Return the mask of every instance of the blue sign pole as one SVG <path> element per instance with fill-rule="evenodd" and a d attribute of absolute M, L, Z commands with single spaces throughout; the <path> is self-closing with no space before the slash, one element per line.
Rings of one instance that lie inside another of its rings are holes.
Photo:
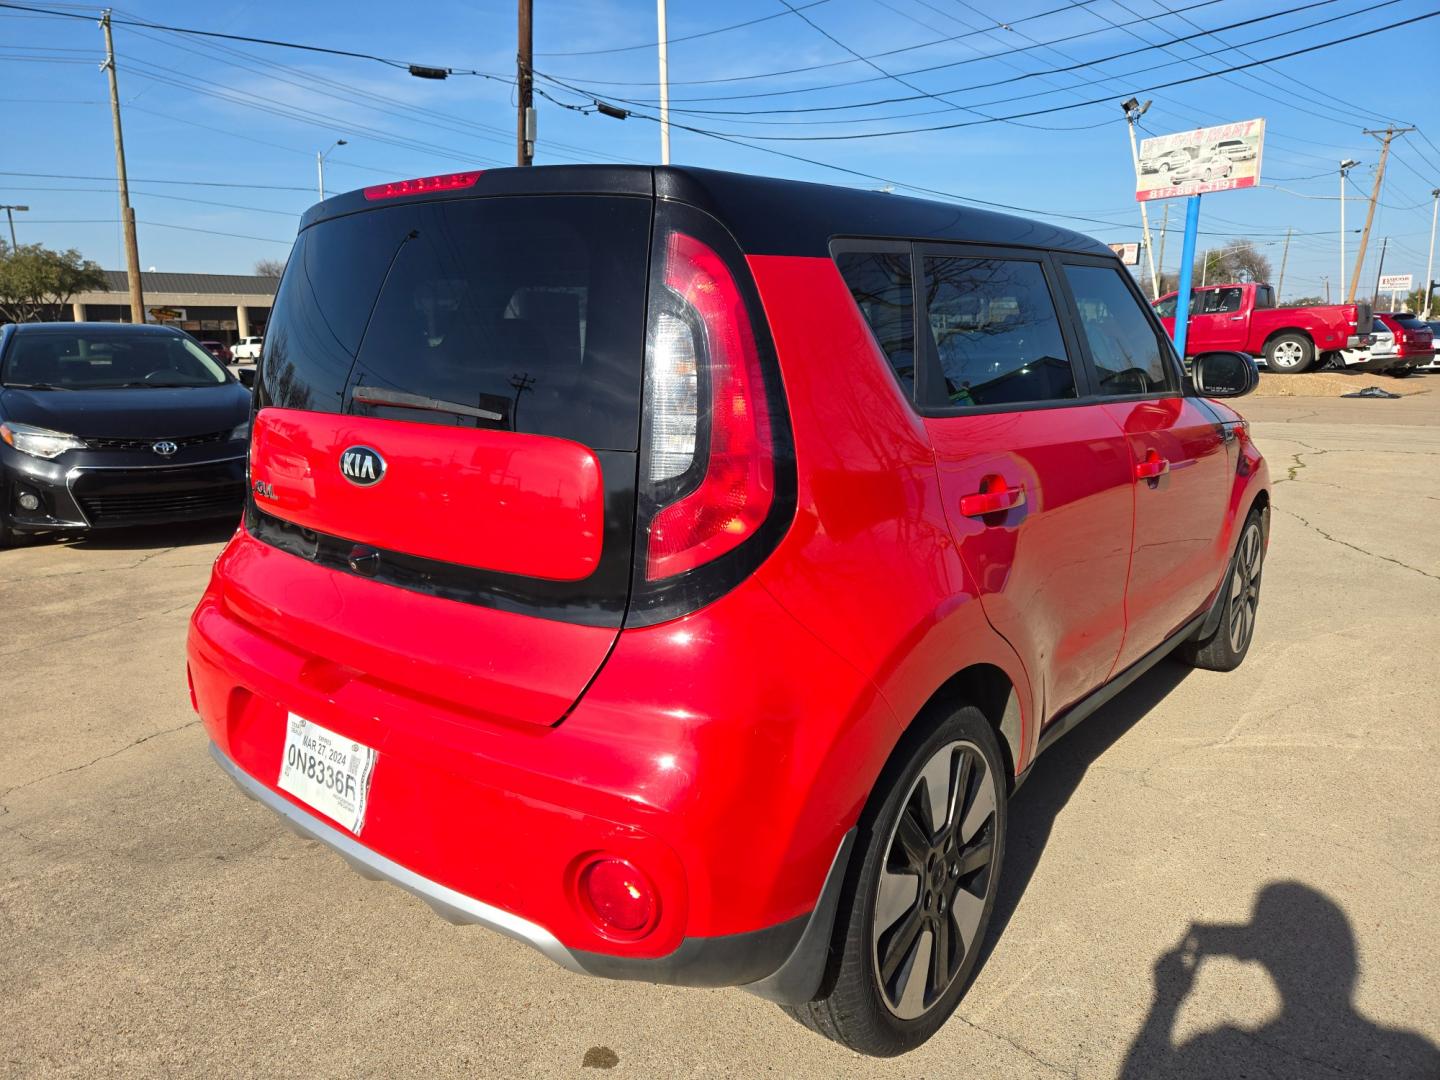
<path fill-rule="evenodd" d="M 1177 352 L 1183 361 L 1186 355 L 1192 274 L 1197 239 L 1200 204 L 1200 194 L 1188 198 L 1183 247 L 1180 267 L 1174 331 L 1173 336 Z"/>

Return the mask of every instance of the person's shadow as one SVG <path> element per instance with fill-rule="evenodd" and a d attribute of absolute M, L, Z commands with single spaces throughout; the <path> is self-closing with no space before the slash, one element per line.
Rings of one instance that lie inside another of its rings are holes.
<path fill-rule="evenodd" d="M 1298 881 L 1270 883 L 1258 894 L 1250 923 L 1225 925 L 1192 923 L 1181 945 L 1161 956 L 1154 966 L 1154 996 L 1148 1016 L 1131 1047 L 1121 1074 L 1122 1080 L 1160 1080 L 1164 1078 L 1257 1077 L 1308 1079 L 1319 1077 L 1435 1079 L 1440 1076 L 1440 1048 L 1418 1033 L 1383 1027 L 1356 1012 L 1352 999 L 1359 968 L 1352 928 L 1341 908 L 1326 896 Z M 1261 964 L 1269 973 L 1283 1001 L 1278 1017 L 1254 1029 L 1226 1024 L 1174 1045 L 1173 1033 L 1176 1017 L 1192 986 L 1201 961 L 1208 956 L 1224 956 Z"/>

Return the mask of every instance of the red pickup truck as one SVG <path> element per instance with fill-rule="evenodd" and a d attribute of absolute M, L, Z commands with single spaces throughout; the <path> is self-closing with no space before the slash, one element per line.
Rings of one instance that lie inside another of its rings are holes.
<path fill-rule="evenodd" d="M 1272 286 L 1254 282 L 1210 285 L 1192 290 L 1186 353 L 1188 358 L 1208 351 L 1233 350 L 1264 358 L 1269 371 L 1295 373 L 1306 371 L 1340 350 L 1369 345 L 1372 317 L 1370 304 L 1332 305 L 1277 309 Z M 1166 294 L 1153 304 L 1172 337 L 1178 293 Z"/>

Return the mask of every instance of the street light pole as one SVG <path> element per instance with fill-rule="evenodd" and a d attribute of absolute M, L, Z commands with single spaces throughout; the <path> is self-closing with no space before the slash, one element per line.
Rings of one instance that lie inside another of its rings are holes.
<path fill-rule="evenodd" d="M 1423 285 L 1425 292 L 1422 320 L 1429 321 L 1432 309 L 1432 281 L 1435 247 L 1437 218 L 1440 218 L 1440 187 L 1432 190 L 1432 225 L 1426 273 Z M 13 223 L 12 225 L 12 243 L 13 241 Z"/>
<path fill-rule="evenodd" d="M 1138 190 L 1140 175 L 1140 168 L 1135 130 L 1135 124 L 1153 103 L 1148 100 L 1142 104 L 1133 97 L 1121 104 L 1126 117 L 1132 154 L 1132 164 Z M 1146 249 L 1152 289 L 1150 298 L 1155 299 L 1159 297 L 1159 284 L 1155 258 L 1148 219 L 1148 210 L 1146 201 L 1140 200 L 1144 245 Z"/>
<path fill-rule="evenodd" d="M 13 218 L 13 211 L 27 212 L 30 208 L 25 205 L 6 204 L 2 206 L 6 212 L 9 225 L 11 247 L 12 253 L 18 246 Z M 1432 238 L 1432 249 L 1433 247 L 1433 236 Z"/>
<path fill-rule="evenodd" d="M 1358 161 L 1351 159 L 1345 159 L 1340 162 L 1339 170 L 1340 184 L 1340 221 L 1339 244 L 1340 258 L 1338 285 L 1338 293 L 1341 297 L 1345 296 L 1346 267 L 1345 248 L 1345 224 L 1346 180 L 1349 170 L 1359 165 Z"/>
<path fill-rule="evenodd" d="M 661 145 L 661 165 L 668 165 L 670 161 L 670 141 L 668 95 L 668 56 L 666 0 L 657 0 L 658 44 L 659 90 L 659 122 Z"/>
<path fill-rule="evenodd" d="M 317 177 L 318 193 L 320 201 L 325 200 L 324 167 L 324 160 L 336 147 L 347 145 L 347 140 L 338 139 L 328 148 L 322 152 L 317 152 Z"/>

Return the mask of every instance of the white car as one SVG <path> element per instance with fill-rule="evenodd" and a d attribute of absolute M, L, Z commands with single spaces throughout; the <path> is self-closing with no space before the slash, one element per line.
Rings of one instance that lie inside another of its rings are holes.
<path fill-rule="evenodd" d="M 1377 372 L 1386 370 L 1397 365 L 1399 360 L 1393 331 L 1379 318 L 1374 318 L 1371 332 L 1373 340 L 1368 347 L 1342 350 L 1339 354 L 1340 365 L 1346 368 Z"/>
<path fill-rule="evenodd" d="M 236 344 L 231 347 L 232 362 L 253 364 L 257 363 L 262 351 L 263 339 L 257 336 L 241 338 Z"/>

